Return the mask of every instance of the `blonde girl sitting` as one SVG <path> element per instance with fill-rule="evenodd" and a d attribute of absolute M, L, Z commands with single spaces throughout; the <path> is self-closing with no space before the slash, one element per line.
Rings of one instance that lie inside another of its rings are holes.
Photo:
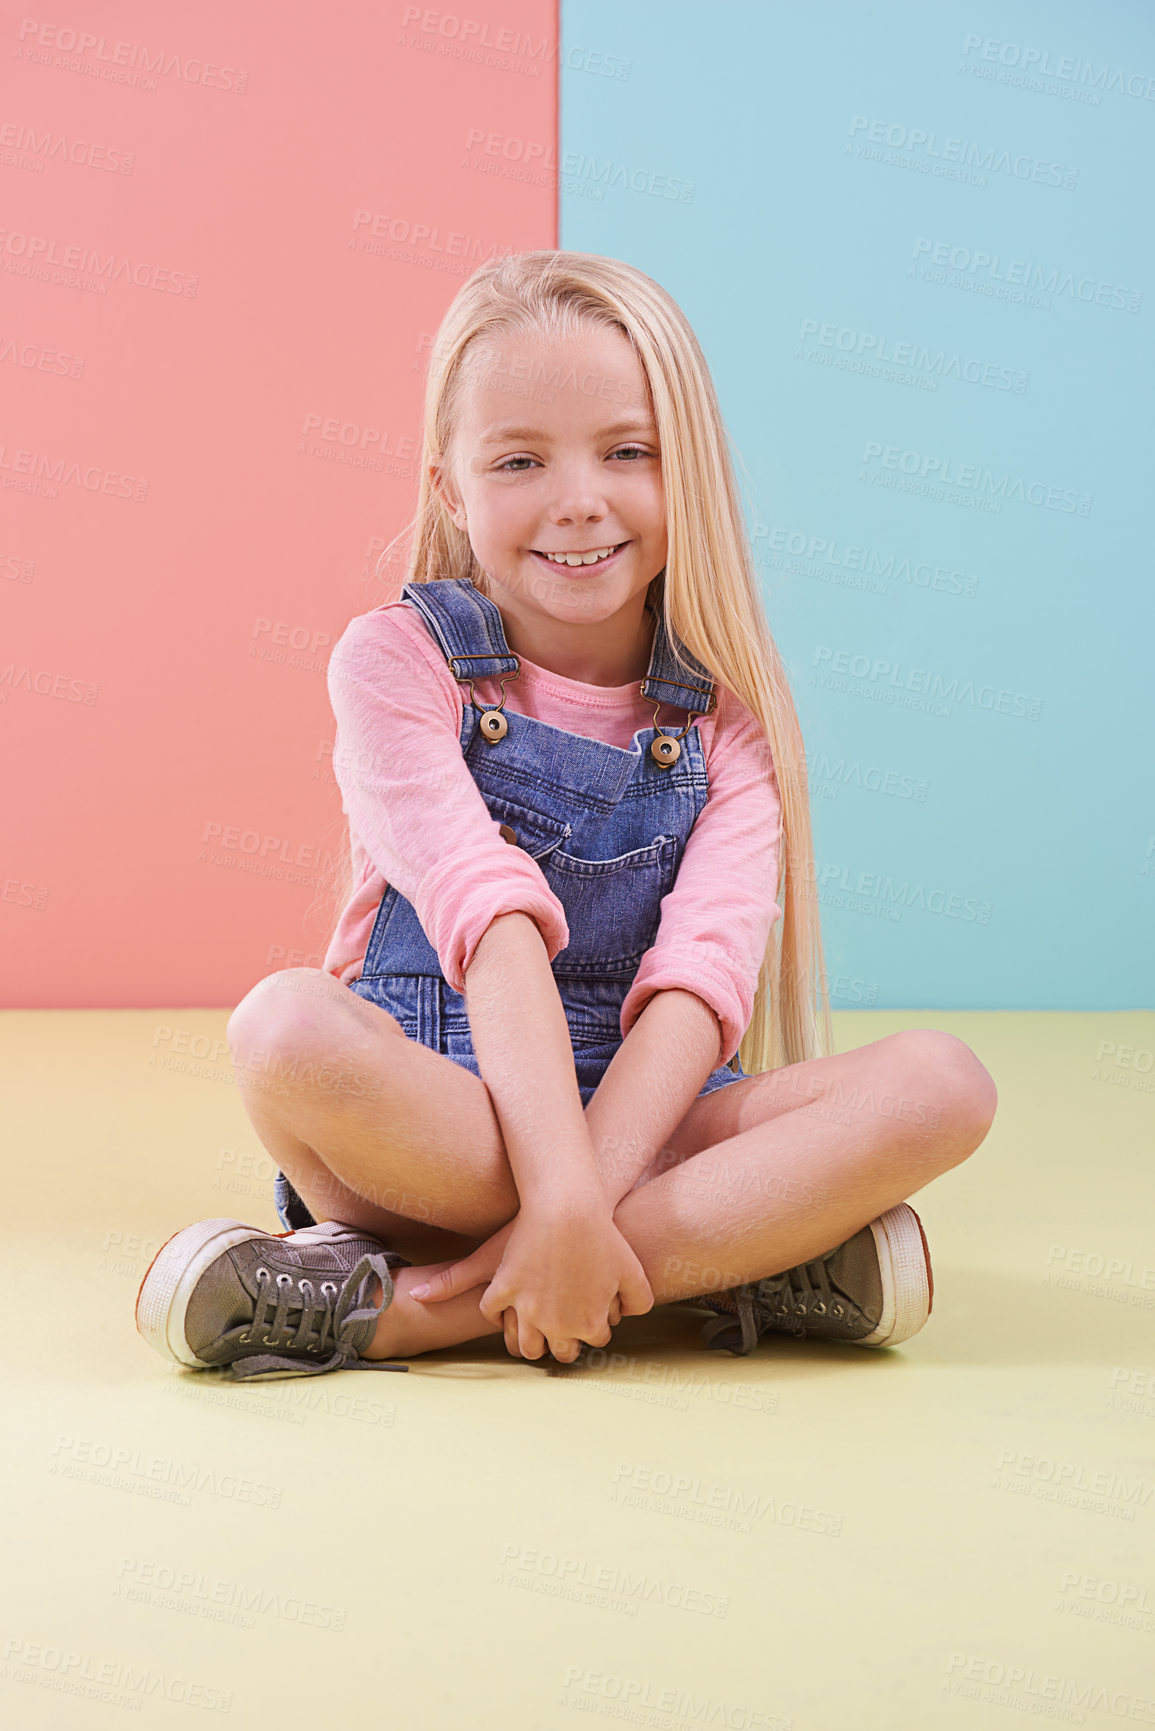
<path fill-rule="evenodd" d="M 227 1032 L 248 1115 L 279 1170 L 274 1196 L 285 1233 L 218 1218 L 183 1227 L 161 1248 L 137 1295 L 137 1328 L 169 1360 L 253 1379 L 352 1368 L 405 1369 L 413 1356 L 500 1331 L 511 1355 L 568 1362 L 608 1341 L 621 1316 L 684 1300 L 711 1310 L 706 1344 L 742 1354 L 768 1333 L 871 1346 L 897 1345 L 924 1326 L 934 1290 L 922 1223 L 904 1200 L 981 1144 L 997 1107 L 993 1079 L 966 1043 L 943 1031 L 909 1029 L 836 1055 L 823 970 L 803 742 L 787 681 L 763 611 L 715 390 L 695 335 L 673 298 L 637 268 L 597 255 L 543 250 L 490 261 L 465 282 L 440 325 L 429 365 L 419 494 L 406 579 L 398 598 L 352 620 L 333 653 L 328 684 L 338 726 L 333 763 L 348 820 L 350 877 L 322 968 L 291 968 L 261 979 L 232 1013 Z"/>

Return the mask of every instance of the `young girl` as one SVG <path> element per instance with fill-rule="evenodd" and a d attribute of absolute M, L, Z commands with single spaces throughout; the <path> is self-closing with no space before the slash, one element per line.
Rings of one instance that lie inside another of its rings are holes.
<path fill-rule="evenodd" d="M 332 655 L 328 686 L 339 729 L 333 759 L 349 825 L 352 883 L 321 969 L 293 968 L 262 979 L 234 1011 L 227 1030 L 248 1114 L 279 1169 L 274 1195 L 284 1234 L 218 1218 L 184 1227 L 160 1249 L 137 1295 L 136 1326 L 161 1354 L 191 1368 L 229 1365 L 235 1378 L 315 1374 L 343 1366 L 405 1370 L 413 1356 L 498 1331 L 514 1356 L 572 1362 L 626 1315 L 689 1299 L 712 1311 L 707 1344 L 745 1354 L 765 1332 L 885 1347 L 916 1334 L 929 1315 L 933 1278 L 920 1220 L 903 1200 L 980 1145 L 996 1111 L 994 1081 L 967 1045 L 943 1031 L 910 1030 L 834 1055 L 816 901 L 804 750 L 783 668 L 763 614 L 718 403 L 702 351 L 677 303 L 641 270 L 598 255 L 542 250 L 487 263 L 463 285 L 440 327 L 429 366 L 420 489 L 409 569 L 399 598 L 351 621 Z"/>

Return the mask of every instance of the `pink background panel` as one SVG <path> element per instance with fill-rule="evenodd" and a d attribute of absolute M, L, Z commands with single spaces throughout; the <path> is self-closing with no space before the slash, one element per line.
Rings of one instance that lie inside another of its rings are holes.
<path fill-rule="evenodd" d="M 424 353 L 446 306 L 474 264 L 489 253 L 557 245 L 555 185 L 506 166 L 527 153 L 553 158 L 557 127 L 555 0 L 503 0 L 500 17 L 463 44 L 462 19 L 410 6 L 345 5 L 335 16 L 265 3 L 244 8 L 204 3 L 192 13 L 128 4 L 102 6 L 83 46 L 54 24 L 24 35 L 21 12 L 5 7 L 0 32 L 6 79 L 0 345 L 0 590 L 3 596 L 0 906 L 4 1004 L 10 1007 L 230 1006 L 273 968 L 318 960 L 330 925 L 323 871 L 343 840 L 324 667 L 349 618 L 391 597 L 372 572 L 378 550 L 413 514 Z"/>

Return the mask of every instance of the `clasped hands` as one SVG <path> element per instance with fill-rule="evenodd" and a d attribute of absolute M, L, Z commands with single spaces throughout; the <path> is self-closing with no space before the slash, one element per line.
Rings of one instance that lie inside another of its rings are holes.
<path fill-rule="evenodd" d="M 503 1328 L 509 1354 L 539 1360 L 547 1349 L 558 1362 L 573 1363 L 584 1343 L 600 1348 L 610 1342 L 612 1327 L 625 1315 L 642 1314 L 653 1308 L 653 1292 L 638 1258 L 615 1224 L 607 1203 L 590 1198 L 550 1209 L 523 1205 L 517 1214 L 471 1254 L 408 1292 L 422 1303 L 438 1302 L 483 1287 L 478 1307 L 489 1322 Z"/>

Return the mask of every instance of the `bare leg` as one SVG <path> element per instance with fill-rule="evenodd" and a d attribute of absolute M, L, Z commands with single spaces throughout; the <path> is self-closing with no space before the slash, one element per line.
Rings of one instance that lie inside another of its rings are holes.
<path fill-rule="evenodd" d="M 694 1103 L 667 1148 L 615 1211 L 615 1221 L 639 1257 L 658 1304 L 701 1295 L 785 1269 L 829 1249 L 969 1155 L 987 1134 L 998 1101 L 993 1081 L 969 1047 L 948 1033 L 911 1029 L 846 1053 L 743 1079 Z M 229 1020 L 229 1035 L 249 1114 L 258 1133 L 315 1214 L 362 1225 L 425 1266 L 398 1271 L 394 1302 L 381 1317 L 371 1356 L 408 1356 L 498 1331 L 478 1310 L 480 1290 L 428 1307 L 406 1298 L 407 1289 L 471 1250 L 514 1216 L 518 1197 L 488 1093 L 477 1077 L 405 1037 L 393 1019 L 317 970 L 290 970 L 260 983 Z"/>

